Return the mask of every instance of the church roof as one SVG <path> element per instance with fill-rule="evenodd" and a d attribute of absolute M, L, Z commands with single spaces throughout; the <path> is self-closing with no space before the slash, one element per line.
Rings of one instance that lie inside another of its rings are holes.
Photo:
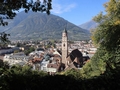
<path fill-rule="evenodd" d="M 69 68 L 77 68 L 82 66 L 83 64 L 83 56 L 81 52 L 77 49 L 74 49 L 67 57 L 68 62 L 69 60 Z"/>
<path fill-rule="evenodd" d="M 79 58 L 83 56 L 81 52 L 77 49 L 75 49 L 66 57 L 70 56 L 70 57 L 72 61 L 77 57 Z"/>

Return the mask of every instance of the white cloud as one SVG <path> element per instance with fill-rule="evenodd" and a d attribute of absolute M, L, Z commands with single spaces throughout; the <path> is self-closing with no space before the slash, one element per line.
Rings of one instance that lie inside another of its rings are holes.
<path fill-rule="evenodd" d="M 71 4 L 67 6 L 64 8 L 64 12 L 67 12 L 74 8 L 75 8 L 76 4 L 74 3 L 72 4 Z"/>
<path fill-rule="evenodd" d="M 62 13 L 62 6 L 59 4 L 52 4 L 52 8 L 54 9 L 50 10 L 54 13 L 58 14 Z"/>
<path fill-rule="evenodd" d="M 62 14 L 62 13 L 71 11 L 72 9 L 76 7 L 76 4 L 74 3 L 65 5 L 65 4 L 52 3 L 52 8 L 54 8 L 50 11 L 56 14 Z"/>
<path fill-rule="evenodd" d="M 76 3 L 69 3 L 69 0 L 66 1 L 62 0 L 52 0 L 52 8 L 51 12 L 56 14 L 60 14 L 71 11 L 72 9 L 76 7 Z M 34 2 L 38 0 L 33 0 Z M 42 2 L 44 0 L 39 0 Z M 67 1 L 67 5 L 66 3 Z"/>

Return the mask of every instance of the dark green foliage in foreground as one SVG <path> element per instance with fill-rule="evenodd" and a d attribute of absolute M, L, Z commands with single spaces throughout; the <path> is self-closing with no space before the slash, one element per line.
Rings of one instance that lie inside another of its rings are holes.
<path fill-rule="evenodd" d="M 68 76 L 77 80 L 77 79 L 81 79 L 82 77 L 82 76 L 79 69 L 73 69 L 75 68 L 68 70 L 64 71 L 64 75 L 67 76 Z"/>
<path fill-rule="evenodd" d="M 73 77 L 71 77 L 72 75 L 72 73 L 71 74 L 71 75 L 57 75 L 51 76 L 44 72 L 32 71 L 30 66 L 24 66 L 22 69 L 21 66 L 14 66 L 9 69 L 5 68 L 5 66 L 2 68 L 0 68 L 0 90 L 48 90 L 46 89 L 53 90 L 119 90 L 120 86 L 120 71 L 116 72 L 116 69 L 112 70 L 113 74 L 110 76 L 109 77 L 105 74 L 98 77 L 95 77 L 91 79 L 74 78 L 77 74 L 73 73 Z M 74 72 L 74 70 L 71 70 L 70 72 Z"/>

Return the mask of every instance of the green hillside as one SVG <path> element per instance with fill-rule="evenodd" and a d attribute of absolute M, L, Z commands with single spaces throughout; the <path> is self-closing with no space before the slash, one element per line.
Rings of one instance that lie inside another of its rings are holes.
<path fill-rule="evenodd" d="M 5 27 L 0 27 L 1 32 L 2 31 L 7 31 L 5 32 L 11 34 L 10 39 L 21 40 L 19 39 L 24 40 L 28 40 L 33 39 L 37 40 L 50 39 L 61 39 L 62 32 L 64 29 L 65 28 L 67 29 L 68 33 L 69 36 L 67 37 L 71 40 L 84 40 L 89 39 L 90 35 L 89 31 L 88 31 L 77 26 L 60 17 L 56 16 L 51 14 L 52 15 L 48 15 L 44 13 L 35 13 L 31 11 L 32 12 L 27 13 L 27 14 L 23 12 L 18 13 L 16 17 L 12 20 L 9 20 L 9 25 Z"/>

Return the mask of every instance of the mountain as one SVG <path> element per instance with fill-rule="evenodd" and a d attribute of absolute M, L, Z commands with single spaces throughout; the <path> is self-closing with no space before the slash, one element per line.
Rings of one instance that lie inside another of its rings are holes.
<path fill-rule="evenodd" d="M 90 21 L 89 21 L 83 24 L 82 24 L 78 26 L 82 28 L 90 31 L 90 30 L 95 28 L 95 26 L 96 28 L 98 24 L 94 21 L 92 20 Z"/>
<path fill-rule="evenodd" d="M 22 12 L 18 13 L 16 17 L 12 20 L 9 20 L 8 22 L 8 26 L 2 27 L 4 26 L 0 26 L 0 31 L 5 31 L 5 32 L 10 34 L 11 35 L 10 38 L 12 40 L 28 40 L 33 39 L 37 40 L 52 39 L 61 39 L 62 34 L 62 30 L 63 32 L 64 28 L 66 28 L 68 32 L 68 38 L 71 40 L 86 40 L 90 39 L 90 32 L 75 25 L 60 17 L 55 15 L 48 15 L 44 13 L 37 13 L 30 11 L 26 14 L 23 10 Z"/>

